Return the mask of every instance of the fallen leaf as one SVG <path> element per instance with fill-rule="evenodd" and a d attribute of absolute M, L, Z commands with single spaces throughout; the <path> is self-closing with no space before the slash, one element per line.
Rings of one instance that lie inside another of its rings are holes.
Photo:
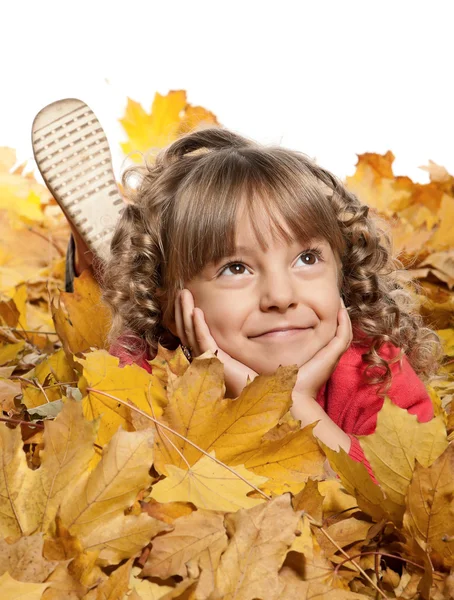
<path fill-rule="evenodd" d="M 443 454 L 430 466 L 425 467 L 417 463 L 408 491 L 406 512 L 404 516 L 404 526 L 417 540 L 423 549 L 429 551 L 433 548 L 443 559 L 444 563 L 448 566 L 454 566 L 454 521 L 452 513 L 452 509 L 454 494 L 454 446 L 449 445 Z"/>
<path fill-rule="evenodd" d="M 134 430 L 131 414 L 132 409 L 103 394 L 108 394 L 125 402 L 132 403 L 140 409 L 150 415 L 160 416 L 163 410 L 162 397 L 160 393 L 154 394 L 156 384 L 160 389 L 160 384 L 156 377 L 135 364 L 119 368 L 119 360 L 105 351 L 100 350 L 88 353 L 84 358 L 76 359 L 83 367 L 83 377 L 80 378 L 79 387 L 84 397 L 82 402 L 85 416 L 89 419 L 95 419 L 101 416 L 97 439 L 97 443 L 102 446 L 110 440 L 120 426 L 129 431 Z M 148 425 L 153 425 L 151 420 Z"/>
<path fill-rule="evenodd" d="M 295 511 L 299 511 L 301 510 L 309 514 L 316 522 L 321 522 L 323 515 L 323 505 L 324 497 L 320 494 L 318 484 L 315 480 L 309 479 L 304 488 L 292 499 L 292 505 Z"/>
<path fill-rule="evenodd" d="M 40 483 L 37 499 L 40 529 L 46 534 L 49 526 L 53 521 L 64 497 L 69 494 L 76 484 L 78 479 L 87 469 L 93 454 L 93 445 L 95 434 L 95 429 L 92 424 L 84 419 L 81 404 L 75 401 L 67 400 L 64 404 L 62 410 L 54 421 L 46 421 L 44 435 L 44 448 L 41 453 L 41 467 L 37 472 Z"/>
<path fill-rule="evenodd" d="M 4 573 L 0 578 L 0 587 L 2 594 L 2 600 L 40 600 L 44 591 L 49 587 L 50 583 L 28 583 L 20 582 L 14 579 L 7 573 Z"/>
<path fill-rule="evenodd" d="M 43 549 L 43 533 L 38 533 L 33 535 L 20 538 L 13 543 L 9 543 L 4 539 L 0 539 L 0 576 L 7 572 L 12 578 L 22 582 L 41 583 L 45 581 L 50 574 L 54 571 L 58 564 L 56 561 L 50 561 L 44 558 L 42 553 Z"/>
<path fill-rule="evenodd" d="M 85 351 L 93 347 L 103 349 L 108 347 L 107 337 L 111 324 L 111 316 L 107 307 L 102 301 L 100 287 L 89 270 L 85 270 L 74 281 L 74 293 L 60 292 L 59 297 L 52 303 L 52 315 L 57 333 L 63 344 L 64 349 L 69 359 L 76 353 Z"/>
<path fill-rule="evenodd" d="M 199 510 L 188 516 L 179 518 L 175 523 L 174 530 L 158 537 L 153 542 L 152 549 L 143 570 L 142 575 L 164 579 L 176 575 L 186 578 L 189 572 L 200 571 L 200 577 L 197 589 L 197 597 L 205 599 L 212 593 L 215 574 L 218 567 L 221 555 L 227 546 L 227 537 L 224 526 L 224 517 L 219 513 Z"/>
<path fill-rule="evenodd" d="M 267 493 L 279 494 L 289 491 L 295 493 L 300 491 L 309 477 L 321 477 L 324 473 L 324 465 L 325 457 L 313 435 L 313 424 L 291 433 L 279 440 L 266 442 L 261 444 L 259 450 L 246 461 L 245 467 L 255 473 L 269 478 L 261 487 Z"/>
<path fill-rule="evenodd" d="M 101 460 L 92 472 L 85 472 L 75 487 L 62 503 L 60 513 L 62 525 L 79 538 L 84 548 L 88 546 L 93 547 L 103 545 L 99 535 L 100 529 L 106 537 L 106 553 L 111 542 L 108 524 L 133 504 L 139 491 L 147 488 L 152 482 L 148 472 L 153 459 L 153 452 L 152 448 L 153 434 L 152 430 L 137 432 L 127 432 L 120 430 L 114 436 L 103 452 Z M 128 541 L 128 531 L 135 528 L 137 524 L 142 525 L 144 519 L 136 517 L 132 520 L 120 519 L 124 524 L 116 525 L 120 532 L 114 535 L 120 538 L 119 545 L 120 551 L 124 543 L 129 549 L 132 545 Z M 155 520 L 145 515 L 141 515 L 151 523 Z M 166 524 L 162 523 L 163 529 L 168 528 Z"/>
<path fill-rule="evenodd" d="M 284 494 L 268 502 L 249 509 L 244 509 L 226 516 L 226 527 L 230 539 L 228 547 L 222 555 L 220 565 L 216 573 L 215 590 L 212 595 L 212 600 L 251 600 L 255 598 L 264 598 L 271 600 L 278 598 L 279 590 L 278 572 L 284 560 L 289 547 L 294 539 L 298 516 L 292 509 L 289 494 Z"/>
<path fill-rule="evenodd" d="M 243 463 L 260 448 L 262 436 L 273 427 L 289 409 L 291 404 L 291 394 L 295 381 L 297 371 L 296 367 L 280 367 L 274 375 L 260 375 L 245 387 L 237 399 L 219 399 L 223 392 L 222 363 L 216 358 L 202 356 L 194 360 L 182 377 L 174 381 L 162 420 L 169 427 L 206 451 L 215 450 L 217 458 L 223 462 L 232 465 Z M 161 432 L 156 438 L 156 455 L 155 466 L 159 472 L 166 473 L 166 465 L 171 464 L 182 465 L 181 452 L 190 465 L 200 458 L 201 453 L 190 444 L 166 431 L 165 435 Z M 208 395 L 204 393 L 203 383 L 208 376 L 207 370 L 214 365 L 212 384 L 213 388 Z"/>
<path fill-rule="evenodd" d="M 405 497 L 413 472 L 415 460 L 427 467 L 444 452 L 448 443 L 443 419 L 439 416 L 426 423 L 419 423 L 416 416 L 392 403 L 389 398 L 385 398 L 382 409 L 378 413 L 376 430 L 372 435 L 359 437 L 360 443 L 377 479 L 386 495 L 391 501 L 405 507 Z"/>
<path fill-rule="evenodd" d="M 347 492 L 355 498 L 360 509 L 378 521 L 391 518 L 394 522 L 400 522 L 402 518 L 402 512 L 400 506 L 386 499 L 380 487 L 373 482 L 365 466 L 361 463 L 355 461 L 342 449 L 336 452 L 322 444 L 323 449 L 325 452 L 333 469 L 338 473 Z"/>
<path fill-rule="evenodd" d="M 189 469 L 181 469 L 173 465 L 166 465 L 167 477 L 153 486 L 151 497 L 160 502 L 176 501 L 185 502 L 190 502 L 199 508 L 210 510 L 233 511 L 238 509 L 251 507 L 263 502 L 263 499 L 251 498 L 246 495 L 254 489 L 249 484 L 227 469 L 210 458 L 215 456 L 213 451 L 209 456 L 204 456 Z M 259 476 L 248 470 L 242 465 L 238 465 L 232 468 L 235 472 L 248 482 L 258 487 L 266 481 L 266 477 Z"/>

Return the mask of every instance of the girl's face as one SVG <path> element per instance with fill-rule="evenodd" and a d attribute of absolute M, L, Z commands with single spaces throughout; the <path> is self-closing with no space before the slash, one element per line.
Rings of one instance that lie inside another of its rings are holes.
<path fill-rule="evenodd" d="M 203 310 L 207 324 L 219 347 L 231 356 L 258 373 L 274 373 L 279 366 L 295 364 L 299 367 L 307 362 L 335 336 L 337 327 L 337 315 L 341 304 L 337 277 L 342 264 L 325 239 L 315 240 L 309 247 L 296 241 L 289 244 L 279 239 L 273 240 L 271 232 L 265 221 L 260 225 L 269 248 L 263 251 L 256 239 L 249 217 L 244 214 L 238 220 L 236 231 L 236 254 L 215 264 L 207 265 L 202 272 L 184 285 L 193 294 L 195 305 Z"/>

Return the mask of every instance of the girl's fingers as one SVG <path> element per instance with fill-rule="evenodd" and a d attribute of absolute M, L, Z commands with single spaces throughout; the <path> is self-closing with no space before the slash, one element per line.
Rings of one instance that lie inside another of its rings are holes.
<path fill-rule="evenodd" d="M 191 350 L 194 356 L 200 354 L 194 329 L 193 319 L 194 303 L 192 295 L 188 290 L 182 290 L 180 297 L 181 306 L 183 322 L 183 327 L 185 338 L 188 343 L 186 344 Z"/>
<path fill-rule="evenodd" d="M 188 340 L 186 339 L 186 335 L 184 330 L 183 315 L 182 311 L 181 294 L 181 290 L 177 295 L 175 303 L 175 323 L 178 337 L 183 345 L 189 346 Z"/>
<path fill-rule="evenodd" d="M 194 324 L 195 335 L 200 352 L 202 354 L 207 351 L 210 350 L 214 352 L 218 349 L 216 342 L 212 336 L 208 326 L 205 320 L 203 312 L 200 308 L 194 308 L 193 320 Z"/>

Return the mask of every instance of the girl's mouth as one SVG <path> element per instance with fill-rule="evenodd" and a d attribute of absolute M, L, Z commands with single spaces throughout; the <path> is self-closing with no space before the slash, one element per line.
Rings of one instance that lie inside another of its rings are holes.
<path fill-rule="evenodd" d="M 271 331 L 255 337 L 251 338 L 255 340 L 266 339 L 274 339 L 278 340 L 283 339 L 283 340 L 300 335 L 307 331 L 307 330 L 311 328 L 294 328 L 290 329 L 278 330 Z"/>

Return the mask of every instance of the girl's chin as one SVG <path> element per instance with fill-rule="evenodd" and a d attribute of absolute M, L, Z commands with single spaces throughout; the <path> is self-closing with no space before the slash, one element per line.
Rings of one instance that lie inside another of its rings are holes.
<path fill-rule="evenodd" d="M 299 368 L 308 361 L 307 359 L 303 360 L 302 359 L 298 360 L 298 357 L 282 357 L 282 360 L 276 359 L 277 360 L 258 362 L 257 360 L 253 361 L 252 360 L 250 364 L 246 365 L 257 373 L 265 375 L 273 375 L 277 370 L 280 366 L 295 366 Z"/>

